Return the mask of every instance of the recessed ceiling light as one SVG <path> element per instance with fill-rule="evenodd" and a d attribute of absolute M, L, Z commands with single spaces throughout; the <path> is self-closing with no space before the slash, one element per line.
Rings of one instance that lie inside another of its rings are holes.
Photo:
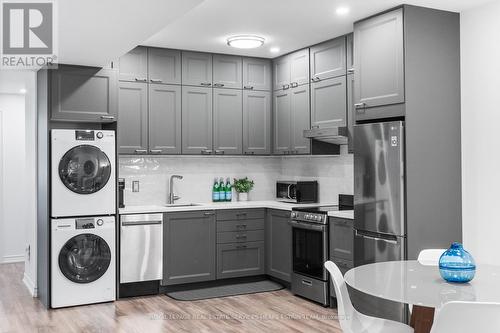
<path fill-rule="evenodd" d="M 270 52 L 273 53 L 277 53 L 281 50 L 280 49 L 279 47 L 272 47 L 271 49 L 270 47 Z"/>
<path fill-rule="evenodd" d="M 338 7 L 336 10 L 336 14 L 339 15 L 345 15 L 349 13 L 350 11 L 351 10 L 347 7 Z"/>
<path fill-rule="evenodd" d="M 24 94 L 28 91 L 26 89 L 22 88 L 18 91 L 22 94 Z"/>
<path fill-rule="evenodd" d="M 244 49 L 248 49 L 255 48 L 262 46 L 264 43 L 265 39 L 261 37 L 252 35 L 240 35 L 238 36 L 234 36 L 227 38 L 227 44 L 232 47 Z"/>

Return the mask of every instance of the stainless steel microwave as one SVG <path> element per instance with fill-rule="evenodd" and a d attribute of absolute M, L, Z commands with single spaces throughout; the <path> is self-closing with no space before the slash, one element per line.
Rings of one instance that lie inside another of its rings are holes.
<path fill-rule="evenodd" d="M 279 201 L 294 203 L 316 203 L 318 200 L 318 181 L 278 181 L 276 184 L 276 199 Z"/>

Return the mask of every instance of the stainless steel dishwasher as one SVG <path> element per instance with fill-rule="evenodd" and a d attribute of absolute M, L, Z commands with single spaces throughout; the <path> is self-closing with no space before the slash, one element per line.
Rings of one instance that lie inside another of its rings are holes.
<path fill-rule="evenodd" d="M 158 280 L 162 280 L 163 262 L 163 214 L 143 214 L 121 215 L 120 220 L 120 283 L 126 283 Z"/>

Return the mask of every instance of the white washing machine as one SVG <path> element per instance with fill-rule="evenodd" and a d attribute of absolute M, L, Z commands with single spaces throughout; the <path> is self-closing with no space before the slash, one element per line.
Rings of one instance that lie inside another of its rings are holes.
<path fill-rule="evenodd" d="M 51 130 L 51 203 L 51 217 L 60 217 L 85 216 L 115 214 L 116 208 L 116 184 L 115 167 L 116 163 L 115 132 L 102 130 L 58 130 Z"/>
<path fill-rule="evenodd" d="M 104 216 L 104 217 L 52 219 L 51 224 L 51 307 L 55 308 L 111 301 L 116 300 L 115 216 Z"/>

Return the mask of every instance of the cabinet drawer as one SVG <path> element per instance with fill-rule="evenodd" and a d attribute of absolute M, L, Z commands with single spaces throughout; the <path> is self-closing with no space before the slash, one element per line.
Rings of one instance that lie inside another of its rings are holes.
<path fill-rule="evenodd" d="M 250 242 L 235 244 L 219 244 L 217 247 L 217 279 L 238 277 L 264 274 L 264 241 L 258 242 Z"/>
<path fill-rule="evenodd" d="M 217 237 L 217 244 L 228 243 L 251 242 L 256 241 L 264 241 L 265 237 L 264 230 L 248 230 L 250 231 L 245 231 L 223 232 L 218 232 Z"/>
<path fill-rule="evenodd" d="M 239 220 L 217 221 L 217 232 L 232 232 L 230 231 L 243 232 L 249 230 L 260 230 L 264 229 L 264 219 L 249 219 L 245 220 Z"/>
<path fill-rule="evenodd" d="M 247 209 L 243 210 L 217 210 L 217 220 L 220 221 L 233 220 L 256 219 L 263 219 L 265 214 L 264 209 Z"/>

